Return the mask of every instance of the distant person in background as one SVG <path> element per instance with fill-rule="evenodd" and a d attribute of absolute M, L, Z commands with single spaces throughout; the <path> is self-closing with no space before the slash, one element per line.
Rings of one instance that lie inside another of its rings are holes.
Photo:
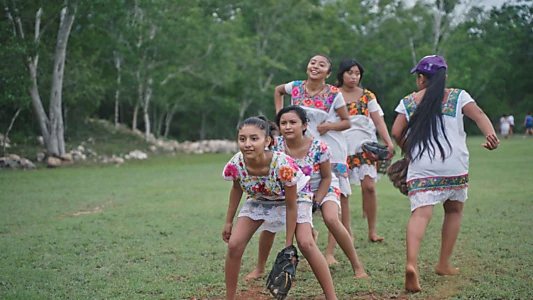
<path fill-rule="evenodd" d="M 531 114 L 531 112 L 529 112 L 526 116 L 524 122 L 525 132 L 525 136 L 529 135 L 533 135 L 533 117 Z"/>
<path fill-rule="evenodd" d="M 505 114 L 504 113 L 500 119 L 500 134 L 505 138 L 503 139 L 508 139 L 508 138 L 510 131 L 510 123 L 507 115 Z"/>
<path fill-rule="evenodd" d="M 410 292 L 421 292 L 417 263 L 419 250 L 427 227 L 432 217 L 434 206 L 443 203 L 444 213 L 444 220 L 442 228 L 440 256 L 434 272 L 439 275 L 456 275 L 457 269 L 449 262 L 460 230 L 464 203 L 467 199 L 469 155 L 464 128 L 463 117 L 465 115 L 474 120 L 487 140 L 482 146 L 490 150 L 497 149 L 499 142 L 490 120 L 465 90 L 451 88 L 446 88 L 447 64 L 441 56 L 425 56 L 411 72 L 417 74 L 416 79 L 418 90 L 403 98 L 395 109 L 398 114 L 392 129 L 392 135 L 409 161 L 407 176 L 408 195 L 411 206 L 411 214 L 406 233 L 406 243 L 407 261 L 405 271 L 405 289 Z"/>
<path fill-rule="evenodd" d="M 509 135 L 513 136 L 514 134 L 514 118 L 511 112 L 508 116 L 508 119 L 510 127 L 509 131 Z"/>

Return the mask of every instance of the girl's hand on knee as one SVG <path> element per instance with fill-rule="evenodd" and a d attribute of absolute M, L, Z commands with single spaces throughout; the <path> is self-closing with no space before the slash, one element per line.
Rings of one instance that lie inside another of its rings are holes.
<path fill-rule="evenodd" d="M 228 243 L 231 235 L 233 223 L 226 223 L 224 226 L 222 233 L 222 238 L 224 242 Z"/>

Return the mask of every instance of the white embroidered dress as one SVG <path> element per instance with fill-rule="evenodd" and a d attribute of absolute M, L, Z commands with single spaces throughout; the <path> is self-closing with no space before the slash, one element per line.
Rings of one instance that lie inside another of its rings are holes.
<path fill-rule="evenodd" d="M 437 147 L 435 158 L 431 160 L 426 150 L 421 158 L 410 162 L 407 177 L 408 193 L 412 211 L 422 206 L 433 205 L 450 200 L 465 202 L 467 198 L 468 180 L 469 154 L 466 143 L 466 134 L 464 130 L 462 107 L 474 101 L 466 91 L 458 89 L 446 89 L 445 98 L 442 104 L 443 119 L 446 135 L 452 147 L 448 146 L 443 134 L 439 132 L 438 138 L 445 151 L 445 158 L 444 162 Z M 406 115 L 408 121 L 418 106 L 413 99 L 414 93 L 403 98 L 396 108 L 396 112 Z M 416 157 L 418 152 L 416 150 L 411 156 Z"/>
<path fill-rule="evenodd" d="M 361 181 L 367 176 L 371 177 L 376 181 L 380 178 L 374 163 L 366 158 L 362 150 L 362 145 L 367 142 L 377 142 L 376 129 L 374 124 L 370 116 L 370 112 L 378 112 L 382 116 L 383 112 L 373 93 L 365 88 L 359 100 L 353 103 L 347 104 L 347 108 L 350 118 L 351 127 L 343 132 L 347 145 L 347 152 L 348 154 L 347 163 L 349 167 L 349 177 L 350 183 L 359 186 L 361 185 Z"/>
<path fill-rule="evenodd" d="M 330 152 L 329 148 L 325 143 L 313 138 L 307 153 L 305 157 L 301 158 L 293 158 L 295 162 L 306 176 L 310 176 L 310 187 L 312 192 L 316 193 L 320 185 L 322 178 L 320 167 L 320 164 L 330 160 Z M 319 204 L 322 205 L 328 201 L 334 201 L 338 206 L 340 211 L 340 192 L 338 179 L 333 173 L 331 183 L 331 184 L 327 193 Z M 276 138 L 275 146 L 273 150 L 287 153 L 285 141 L 283 137 L 280 136 Z"/>
<path fill-rule="evenodd" d="M 253 220 L 265 220 L 258 231 L 266 230 L 271 232 L 275 232 L 286 229 L 286 210 L 284 190 L 284 186 L 292 186 L 297 185 L 297 196 L 298 212 L 297 223 L 310 223 L 312 226 L 312 195 L 309 184 L 309 176 L 304 175 L 300 169 L 294 162 L 292 158 L 280 152 L 273 152 L 270 167 L 269 175 L 265 176 L 254 176 L 248 174 L 242 153 L 238 151 L 225 166 L 222 175 L 223 179 L 230 181 L 238 180 L 246 196 L 246 200 L 241 209 L 238 217 L 247 217 Z"/>
<path fill-rule="evenodd" d="M 305 90 L 305 81 L 293 81 L 285 84 L 285 91 L 291 95 L 291 101 L 292 105 L 298 105 L 305 109 L 309 120 L 306 134 L 314 138 L 327 144 L 331 152 L 331 164 L 332 172 L 337 176 L 341 193 L 347 196 L 351 194 L 351 189 L 348 177 L 348 167 L 346 163 L 347 152 L 346 143 L 342 131 L 329 131 L 321 136 L 316 127 L 324 122 L 328 122 L 332 123 L 341 121 L 335 110 L 346 105 L 343 97 L 338 88 L 327 84 L 327 89 L 324 93 L 310 97 Z"/>

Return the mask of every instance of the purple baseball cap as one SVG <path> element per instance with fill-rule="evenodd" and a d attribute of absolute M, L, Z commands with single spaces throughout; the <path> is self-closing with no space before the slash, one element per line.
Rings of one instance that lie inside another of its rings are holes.
<path fill-rule="evenodd" d="M 433 74 L 437 73 L 438 69 L 441 68 L 447 69 L 447 65 L 443 57 L 436 55 L 429 55 L 431 56 L 426 56 L 420 60 L 417 66 L 410 71 L 410 75 L 418 71 L 424 73 Z"/>

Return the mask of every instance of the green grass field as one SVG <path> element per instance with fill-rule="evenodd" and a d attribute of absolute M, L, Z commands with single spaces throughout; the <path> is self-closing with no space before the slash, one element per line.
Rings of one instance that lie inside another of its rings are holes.
<path fill-rule="evenodd" d="M 183 156 L 160 157 L 140 162 L 131 162 L 119 167 L 110 166 L 78 167 L 32 171 L 0 171 L 0 299 L 117 299 L 222 299 L 224 294 L 224 261 L 226 245 L 220 238 L 227 207 L 230 184 L 221 179 L 221 170 L 231 155 Z M 386 177 L 378 182 L 379 209 L 378 216 L 378 233 L 387 239 L 381 244 L 366 242 L 366 220 L 362 219 L 360 190 L 354 186 L 351 201 L 355 243 L 360 257 L 371 277 L 367 280 L 354 280 L 348 260 L 337 250 L 340 265 L 332 267 L 332 274 L 339 299 L 386 299 L 390 298 L 453 299 L 533 299 L 533 139 L 516 138 L 503 142 L 497 151 L 489 152 L 480 147 L 482 140 L 478 138 L 469 139 L 471 158 L 469 198 L 465 207 L 463 223 L 452 261 L 460 270 L 456 277 L 439 277 L 432 272 L 438 257 L 442 209 L 437 207 L 421 248 L 419 264 L 423 292 L 415 295 L 405 294 L 403 287 L 403 273 L 405 262 L 405 228 L 410 214 L 408 199 L 395 190 Z M 309 267 L 303 263 L 298 272 L 296 285 L 290 292 L 290 299 L 321 299 L 321 291 Z M 240 287 L 242 298 L 271 299 L 261 290 L 264 280 L 249 284 L 241 280 Z M 246 249 L 241 272 L 242 277 L 253 268 L 257 251 L 257 234 Z M 319 246 L 324 251 L 327 233 L 321 218 L 314 221 L 320 233 Z M 273 250 L 282 248 L 284 239 L 281 233 Z"/>

